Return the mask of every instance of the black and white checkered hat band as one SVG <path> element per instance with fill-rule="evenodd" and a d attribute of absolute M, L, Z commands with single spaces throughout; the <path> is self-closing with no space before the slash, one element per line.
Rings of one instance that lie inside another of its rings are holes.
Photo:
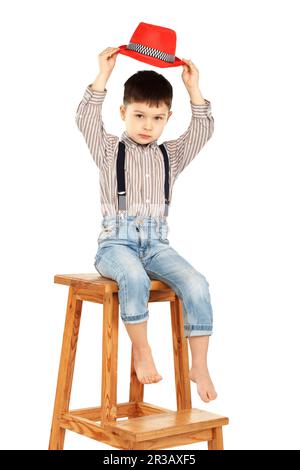
<path fill-rule="evenodd" d="M 136 43 L 129 43 L 127 47 L 127 49 L 129 49 L 148 56 L 151 56 L 169 63 L 174 63 L 175 59 L 175 55 L 169 54 L 153 48 Z"/>

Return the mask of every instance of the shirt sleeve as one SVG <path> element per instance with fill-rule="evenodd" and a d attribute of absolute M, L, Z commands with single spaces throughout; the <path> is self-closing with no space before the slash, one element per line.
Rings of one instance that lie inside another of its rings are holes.
<path fill-rule="evenodd" d="M 93 158 L 97 166 L 101 169 L 103 165 L 108 164 L 112 161 L 115 146 L 118 144 L 119 138 L 106 132 L 102 118 L 102 105 L 108 90 L 105 87 L 104 91 L 96 91 L 91 89 L 91 84 L 86 87 L 83 98 L 79 104 L 76 113 L 75 121 L 79 129 L 83 135 Z"/>
<path fill-rule="evenodd" d="M 165 141 L 164 144 L 168 152 L 171 167 L 176 179 L 187 165 L 193 160 L 213 134 L 214 128 L 214 119 L 211 112 L 211 102 L 205 99 L 205 104 L 194 104 L 190 101 L 192 115 L 188 129 L 178 138 L 174 140 Z"/>

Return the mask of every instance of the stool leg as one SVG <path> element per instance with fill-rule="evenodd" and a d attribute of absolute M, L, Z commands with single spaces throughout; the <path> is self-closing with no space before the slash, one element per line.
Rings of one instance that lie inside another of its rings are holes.
<path fill-rule="evenodd" d="M 176 294 L 175 301 L 170 301 L 171 307 L 171 319 L 172 327 L 173 351 L 175 374 L 175 381 L 177 405 L 177 410 L 188 409 L 192 408 L 189 372 L 189 363 L 187 339 L 184 335 L 184 325 L 181 300 Z"/>
<path fill-rule="evenodd" d="M 117 416 L 117 377 L 118 355 L 118 334 L 119 308 L 118 293 L 105 292 L 103 304 L 103 327 L 102 350 L 102 381 L 101 404 L 102 424 L 109 421 L 116 420 Z"/>
<path fill-rule="evenodd" d="M 215 427 L 217 428 L 213 428 L 213 436 L 212 440 L 209 440 L 208 443 L 208 450 L 223 450 L 223 438 L 222 427 Z"/>
<path fill-rule="evenodd" d="M 134 365 L 133 346 L 131 349 L 131 362 L 130 381 L 129 402 L 142 402 L 144 397 L 144 384 L 141 383 L 138 379 L 135 370 Z"/>
<path fill-rule="evenodd" d="M 65 430 L 59 426 L 59 421 L 61 414 L 69 410 L 69 406 L 72 383 L 77 345 L 80 323 L 82 307 L 82 300 L 78 300 L 76 297 L 76 293 L 71 286 L 69 290 L 67 307 L 64 331 L 62 345 L 59 368 L 53 416 L 49 446 L 49 450 L 62 450 L 64 446 Z"/>

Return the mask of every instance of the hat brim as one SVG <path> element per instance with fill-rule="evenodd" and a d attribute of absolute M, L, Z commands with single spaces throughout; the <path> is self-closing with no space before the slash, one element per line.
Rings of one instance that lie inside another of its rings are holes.
<path fill-rule="evenodd" d="M 175 56 L 175 60 L 173 63 L 167 62 L 164 61 L 150 56 L 139 53 L 130 49 L 127 49 L 127 45 L 120 45 L 119 48 L 118 53 L 122 54 L 142 62 L 162 68 L 176 67 L 177 66 L 184 65 L 187 63 Z"/>

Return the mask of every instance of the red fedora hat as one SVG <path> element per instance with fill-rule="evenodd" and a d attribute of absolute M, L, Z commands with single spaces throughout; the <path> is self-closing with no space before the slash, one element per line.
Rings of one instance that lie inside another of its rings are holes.
<path fill-rule="evenodd" d="M 121 45 L 118 52 L 137 60 L 159 67 L 174 67 L 186 64 L 186 63 L 175 56 L 176 46 L 176 33 L 174 30 L 164 27 L 141 22 L 140 22 L 133 34 L 128 45 Z"/>

